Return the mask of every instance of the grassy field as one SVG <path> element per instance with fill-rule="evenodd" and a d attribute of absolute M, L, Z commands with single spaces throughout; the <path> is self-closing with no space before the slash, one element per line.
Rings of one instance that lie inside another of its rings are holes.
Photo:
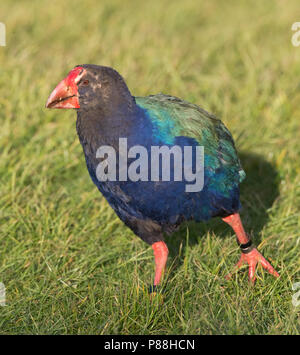
<path fill-rule="evenodd" d="M 122 1 L 68 1 L 7 0 L 0 3 L 0 22 L 5 23 L 7 32 L 6 47 L 0 47 L 0 278 L 6 288 L 6 307 L 0 307 L 0 334 L 300 334 L 300 310 L 292 305 L 293 284 L 300 281 L 299 249 L 300 245 L 300 128 L 300 48 L 291 44 L 291 25 L 299 20 L 299 1 Z M 239 252 L 232 230 L 218 219 L 205 224 L 185 225 L 167 241 L 170 250 L 163 305 L 156 299 L 151 303 L 146 291 L 153 278 L 154 268 L 152 250 L 121 223 L 90 180 L 75 129 L 76 112 L 72 111 L 45 110 L 44 106 L 49 93 L 74 65 L 90 63 L 112 66 L 124 76 L 133 95 L 140 96 L 162 92 L 180 97 L 197 104 L 220 117 L 233 134 L 247 178 L 241 187 L 242 215 L 245 226 L 266 258 L 272 261 L 281 276 L 277 280 L 259 269 L 255 288 L 248 285 L 246 268 L 234 276 L 230 282 L 223 278 L 238 260 Z"/>

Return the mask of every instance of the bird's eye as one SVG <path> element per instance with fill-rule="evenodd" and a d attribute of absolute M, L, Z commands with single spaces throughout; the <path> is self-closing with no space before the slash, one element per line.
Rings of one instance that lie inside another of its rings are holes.
<path fill-rule="evenodd" d="M 89 84 L 89 80 L 85 79 L 87 80 L 83 80 L 82 84 L 86 86 L 87 85 Z"/>

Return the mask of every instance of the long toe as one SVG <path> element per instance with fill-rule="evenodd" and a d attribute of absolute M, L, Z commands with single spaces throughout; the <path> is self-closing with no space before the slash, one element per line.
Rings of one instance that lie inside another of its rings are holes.
<path fill-rule="evenodd" d="M 231 279 L 232 276 L 234 272 L 238 271 L 245 263 L 245 261 L 243 257 L 243 254 L 242 254 L 238 262 L 235 266 L 233 272 L 226 275 L 225 278 L 227 280 Z"/>
<path fill-rule="evenodd" d="M 280 277 L 278 273 L 272 266 L 257 250 L 258 249 L 253 249 L 250 253 L 242 255 L 243 259 L 248 263 L 249 267 L 249 279 L 253 284 L 255 280 L 256 279 L 255 274 L 256 267 L 259 262 L 263 267 L 265 269 L 271 274 L 276 277 Z"/>

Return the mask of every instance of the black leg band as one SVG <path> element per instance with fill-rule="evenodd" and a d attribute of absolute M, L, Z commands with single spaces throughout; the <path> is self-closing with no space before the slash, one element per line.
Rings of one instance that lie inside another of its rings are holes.
<path fill-rule="evenodd" d="M 251 240 L 250 239 L 247 243 L 243 244 L 241 244 L 239 243 L 240 248 L 242 253 L 247 254 L 251 252 L 254 249 L 254 245 L 253 245 Z"/>
<path fill-rule="evenodd" d="M 157 291 L 157 286 L 155 285 L 151 285 L 149 288 L 149 294 L 154 293 Z"/>

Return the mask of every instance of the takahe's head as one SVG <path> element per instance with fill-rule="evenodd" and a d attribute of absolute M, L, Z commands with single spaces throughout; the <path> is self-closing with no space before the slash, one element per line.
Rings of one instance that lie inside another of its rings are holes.
<path fill-rule="evenodd" d="M 118 72 L 111 68 L 107 67 L 87 64 L 77 66 L 69 72 L 69 73 L 56 87 L 49 97 L 45 107 L 50 108 L 64 108 L 87 109 L 99 108 L 103 111 L 109 111 L 113 108 L 122 107 L 131 105 L 133 99 L 123 79 Z"/>

